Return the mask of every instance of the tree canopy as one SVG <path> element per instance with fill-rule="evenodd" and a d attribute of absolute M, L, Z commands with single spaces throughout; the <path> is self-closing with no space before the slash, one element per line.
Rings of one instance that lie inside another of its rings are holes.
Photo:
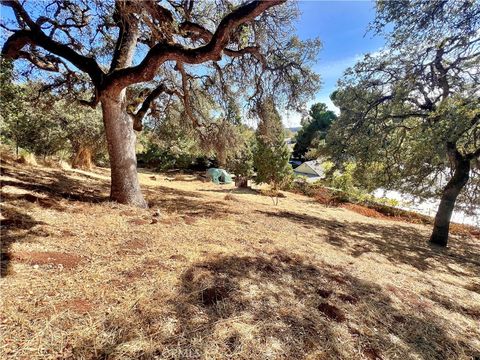
<path fill-rule="evenodd" d="M 38 156 L 47 156 L 56 155 L 62 152 L 71 156 L 72 164 L 75 167 L 87 168 L 91 167 L 92 158 L 106 152 L 101 115 L 99 111 L 81 105 L 73 99 L 65 97 L 60 97 L 48 92 L 41 92 L 42 84 L 35 82 L 29 82 L 21 84 L 11 83 L 11 69 L 4 67 L 0 73 L 0 102 L 4 108 L 1 114 L 0 133 L 3 142 L 9 143 L 17 147 L 33 153 Z"/>
<path fill-rule="evenodd" d="M 478 158 L 480 154 L 480 38 L 480 3 L 470 1 L 437 1 L 419 1 L 397 2 L 381 1 L 377 3 L 377 19 L 371 26 L 377 31 L 382 32 L 388 37 L 388 46 L 378 53 L 368 55 L 347 72 L 339 84 L 339 90 L 333 94 L 332 99 L 341 110 L 341 115 L 332 127 L 328 142 L 337 160 L 354 159 L 360 163 L 359 176 L 371 186 L 389 186 L 422 196 L 442 196 L 431 241 L 445 245 L 448 234 L 448 225 L 454 204 L 461 190 L 471 204 L 478 204 Z M 393 24 L 393 30 L 389 31 L 386 25 Z M 473 178 L 466 188 L 469 177 Z"/>

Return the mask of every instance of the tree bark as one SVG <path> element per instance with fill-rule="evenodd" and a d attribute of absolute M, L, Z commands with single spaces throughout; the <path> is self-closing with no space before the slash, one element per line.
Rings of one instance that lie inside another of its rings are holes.
<path fill-rule="evenodd" d="M 442 246 L 447 246 L 448 241 L 450 221 L 454 208 L 456 200 L 459 194 L 468 181 L 470 169 L 470 159 L 463 157 L 457 150 L 453 150 L 452 158 L 454 159 L 455 167 L 454 175 L 447 184 L 444 189 L 440 203 L 435 217 L 433 231 L 430 240 L 431 243 Z"/>
<path fill-rule="evenodd" d="M 103 117 L 106 136 L 111 167 L 111 199 L 120 203 L 146 208 L 147 204 L 141 192 L 140 186 L 137 173 L 137 164 L 135 148 L 136 140 L 136 135 L 133 129 L 133 120 L 130 115 L 126 112 L 125 95 L 125 90 L 122 90 L 118 95 L 104 94 L 101 98 Z"/>
<path fill-rule="evenodd" d="M 235 183 L 236 187 L 241 188 L 248 188 L 248 177 L 242 176 L 237 176 L 235 179 Z"/>
<path fill-rule="evenodd" d="M 218 163 L 218 167 L 224 169 L 226 168 L 227 158 L 226 150 L 224 146 L 218 146 L 217 148 L 216 155 L 216 159 Z"/>

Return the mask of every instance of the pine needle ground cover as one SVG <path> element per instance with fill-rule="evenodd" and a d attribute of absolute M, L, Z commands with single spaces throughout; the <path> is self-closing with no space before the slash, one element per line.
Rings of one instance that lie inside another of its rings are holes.
<path fill-rule="evenodd" d="M 101 169 L 91 172 L 54 169 L 2 161 L 2 202 L 1 359 L 365 359 L 474 359 L 480 357 L 480 241 L 471 235 L 453 235 L 448 249 L 438 249 L 427 244 L 431 227 L 368 217 L 342 207 L 327 207 L 308 197 L 287 192 L 274 207 L 270 198 L 248 190 L 202 182 L 187 176 L 172 180 L 160 174 L 140 173 L 142 188 L 150 206 L 148 211 L 108 202 L 109 172 Z"/>

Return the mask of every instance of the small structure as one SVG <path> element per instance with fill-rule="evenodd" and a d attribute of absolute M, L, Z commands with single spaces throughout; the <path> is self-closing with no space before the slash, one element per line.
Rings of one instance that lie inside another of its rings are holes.
<path fill-rule="evenodd" d="M 308 181 L 312 182 L 321 179 L 325 178 L 324 170 L 321 161 L 317 160 L 310 160 L 312 161 L 307 161 L 303 163 L 294 169 L 295 175 L 307 177 Z"/>
<path fill-rule="evenodd" d="M 222 183 L 223 184 L 228 184 L 232 183 L 232 176 L 226 171 L 222 169 L 214 168 L 212 168 L 207 170 L 207 178 L 211 180 L 213 183 L 218 184 Z"/>

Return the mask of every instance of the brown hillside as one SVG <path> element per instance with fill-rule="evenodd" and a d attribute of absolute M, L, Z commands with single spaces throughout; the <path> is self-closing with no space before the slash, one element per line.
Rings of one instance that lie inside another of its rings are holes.
<path fill-rule="evenodd" d="M 274 207 L 270 198 L 251 191 L 205 183 L 188 176 L 173 178 L 145 172 L 140 175 L 145 195 L 151 207 L 147 211 L 108 202 L 109 177 L 106 170 L 91 172 L 61 170 L 2 162 L 2 260 L 1 359 L 227 359 L 471 359 L 480 357 L 480 242 L 471 236 L 453 235 L 448 250 L 428 246 L 429 226 L 363 216 L 348 209 L 325 207 L 311 198 L 289 193 Z"/>

